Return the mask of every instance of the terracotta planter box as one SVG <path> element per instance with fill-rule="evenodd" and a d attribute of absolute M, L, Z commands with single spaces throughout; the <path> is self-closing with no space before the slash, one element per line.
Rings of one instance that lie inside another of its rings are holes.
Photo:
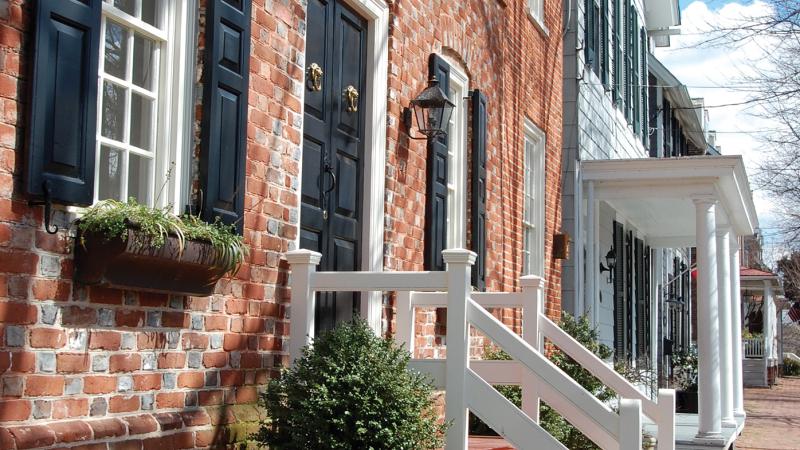
<path fill-rule="evenodd" d="M 83 246 L 79 238 L 75 245 L 75 281 L 85 284 L 163 293 L 198 296 L 207 296 L 213 293 L 218 280 L 227 272 L 217 264 L 217 254 L 211 243 L 204 241 L 186 241 L 181 253 L 177 237 L 169 236 L 162 247 L 143 246 L 138 242 L 136 229 L 129 227 L 126 238 L 117 238 L 107 239 L 104 235 L 97 233 L 87 233 L 83 235 Z"/>

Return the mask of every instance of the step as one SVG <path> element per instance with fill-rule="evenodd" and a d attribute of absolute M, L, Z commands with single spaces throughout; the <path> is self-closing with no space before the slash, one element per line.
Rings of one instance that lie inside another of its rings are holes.
<path fill-rule="evenodd" d="M 515 449 L 500 437 L 482 436 L 469 436 L 469 450 L 513 450 Z"/>

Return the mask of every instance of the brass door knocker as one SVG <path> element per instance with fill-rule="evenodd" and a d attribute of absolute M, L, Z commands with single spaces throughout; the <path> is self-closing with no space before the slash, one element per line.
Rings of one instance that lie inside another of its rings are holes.
<path fill-rule="evenodd" d="M 346 112 L 358 112 L 358 104 L 359 94 L 356 88 L 351 85 L 348 85 L 343 94 L 345 98 L 346 102 Z"/>
<path fill-rule="evenodd" d="M 323 71 L 321 67 L 316 63 L 312 63 L 307 69 L 307 82 L 308 86 L 311 91 L 320 91 L 322 88 L 322 83 Z"/>

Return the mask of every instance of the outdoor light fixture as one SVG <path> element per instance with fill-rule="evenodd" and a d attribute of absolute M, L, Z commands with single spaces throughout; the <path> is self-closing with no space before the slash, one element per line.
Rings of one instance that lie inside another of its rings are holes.
<path fill-rule="evenodd" d="M 616 265 L 616 257 L 614 247 L 613 249 L 613 245 L 605 257 L 606 263 L 608 267 L 604 266 L 602 262 L 600 264 L 600 273 L 609 272 L 607 279 L 607 282 L 610 283 L 612 282 L 612 277 L 613 271 Z"/>
<path fill-rule="evenodd" d="M 414 139 L 430 139 L 447 133 L 446 128 L 449 122 L 455 104 L 448 99 L 440 87 L 439 82 L 434 75 L 428 80 L 428 87 L 423 90 L 417 97 L 410 102 L 410 107 L 405 108 L 403 112 L 403 121 L 405 126 L 408 131 L 409 138 Z M 414 137 L 411 135 L 412 123 L 412 117 L 416 117 L 417 127 L 424 137 Z"/>

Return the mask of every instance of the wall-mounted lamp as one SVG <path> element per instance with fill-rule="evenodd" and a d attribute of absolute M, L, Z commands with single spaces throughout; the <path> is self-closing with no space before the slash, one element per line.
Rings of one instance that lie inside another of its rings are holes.
<path fill-rule="evenodd" d="M 427 86 L 417 97 L 410 102 L 410 107 L 406 107 L 403 112 L 403 121 L 405 126 L 408 131 L 409 138 L 414 139 L 428 139 L 442 135 L 446 135 L 446 130 L 455 104 L 448 99 L 445 94 L 439 86 L 439 82 L 434 75 L 429 81 Z M 411 135 L 413 117 L 416 117 L 417 127 L 423 137 L 415 137 Z"/>
<path fill-rule="evenodd" d="M 605 258 L 607 266 L 606 268 L 601 261 L 600 265 L 600 273 L 609 272 L 607 279 L 607 282 L 610 283 L 612 282 L 612 277 L 613 271 L 616 266 L 616 257 L 614 247 L 613 249 L 613 245 L 607 254 L 606 254 Z"/>

